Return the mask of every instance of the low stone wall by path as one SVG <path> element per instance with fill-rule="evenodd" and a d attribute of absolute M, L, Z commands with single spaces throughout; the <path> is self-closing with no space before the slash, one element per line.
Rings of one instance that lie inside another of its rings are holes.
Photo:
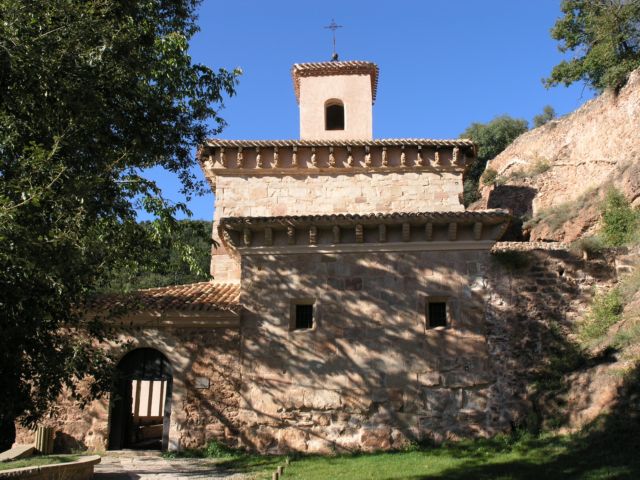
<path fill-rule="evenodd" d="M 28 467 L 0 471 L 0 480 L 8 479 L 17 480 L 17 479 L 24 480 L 89 480 L 93 478 L 95 465 L 100 463 L 101 457 L 96 454 L 91 456 L 83 457 L 74 462 Z"/>

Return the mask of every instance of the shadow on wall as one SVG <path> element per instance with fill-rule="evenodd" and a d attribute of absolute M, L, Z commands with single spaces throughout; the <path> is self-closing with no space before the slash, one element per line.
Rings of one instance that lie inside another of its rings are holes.
<path fill-rule="evenodd" d="M 523 232 L 523 227 L 524 219 L 533 217 L 533 201 L 539 190 L 530 187 L 507 185 L 496 185 L 489 194 L 487 202 L 487 208 L 505 208 L 510 210 L 513 216 L 508 229 L 502 237 L 501 241 L 524 241 L 528 240 L 528 233 Z"/>
<path fill-rule="evenodd" d="M 640 479 L 640 458 L 636 453 L 640 447 L 640 367 L 636 367 L 628 372 L 623 383 L 618 392 L 618 400 L 610 412 L 599 417 L 577 434 L 561 439 L 548 436 L 528 439 L 518 443 L 518 448 L 527 451 L 537 451 L 543 454 L 538 457 L 529 457 L 529 460 L 505 461 L 499 463 L 487 464 L 486 459 L 489 454 L 505 454 L 505 445 L 503 441 L 488 442 L 483 446 L 481 458 L 471 456 L 478 451 L 467 445 L 448 445 L 448 451 L 455 449 L 460 456 L 469 458 L 461 466 L 457 466 L 435 475 L 406 477 L 410 480 L 447 479 L 451 480 L 512 478 L 536 480 L 542 478 L 550 480 L 571 478 L 616 479 Z"/>
<path fill-rule="evenodd" d="M 205 441 L 214 438 L 229 441 L 239 434 L 241 445 L 262 452 L 301 451 L 330 452 L 403 448 L 409 442 L 489 435 L 527 425 L 533 429 L 539 424 L 536 397 L 549 385 L 543 382 L 585 364 L 578 348 L 568 340 L 567 332 L 591 298 L 591 286 L 612 281 L 616 273 L 606 259 L 588 263 L 565 252 L 536 251 L 491 257 L 487 252 L 429 252 L 251 257 L 243 258 L 243 306 L 242 382 L 239 399 L 232 391 L 212 404 L 203 392 L 196 391 L 191 401 L 219 420 L 221 431 L 201 431 Z M 289 315 L 292 299 L 315 299 L 316 329 L 289 332 Z M 450 299 L 450 317 L 456 328 L 425 330 L 425 298 Z M 241 387 L 235 372 L 221 371 L 216 374 L 233 386 Z M 538 390 L 531 394 L 532 383 Z"/>

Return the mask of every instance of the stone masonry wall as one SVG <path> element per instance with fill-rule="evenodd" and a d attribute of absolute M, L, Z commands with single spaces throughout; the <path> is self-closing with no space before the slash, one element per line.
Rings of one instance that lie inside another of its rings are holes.
<path fill-rule="evenodd" d="M 239 360 L 240 356 L 239 330 L 226 328 L 206 329 L 185 329 L 146 329 L 134 330 L 122 335 L 121 340 L 133 342 L 122 352 L 122 356 L 135 348 L 149 347 L 157 349 L 167 357 L 173 369 L 173 386 L 169 440 L 170 449 L 179 449 L 203 446 L 212 438 L 231 444 L 240 436 L 234 426 L 236 421 L 239 399 Z M 53 427 L 55 432 L 55 451 L 89 450 L 100 451 L 108 449 L 109 428 L 108 395 L 82 408 L 65 392 L 53 408 L 48 418 L 43 419 L 42 424 Z M 24 428 L 18 428 L 17 443 L 33 443 L 34 433 Z M 198 388 L 195 381 L 199 377 L 210 381 L 210 388 Z"/>
<path fill-rule="evenodd" d="M 617 280 L 616 261 L 612 255 L 586 260 L 565 249 L 549 249 L 549 244 L 540 244 L 524 242 L 507 244 L 504 248 L 494 253 L 486 271 L 487 291 L 487 305 L 485 317 L 490 357 L 500 360 L 495 362 L 496 383 L 495 388 L 501 407 L 500 415 L 513 426 L 524 424 L 534 407 L 530 402 L 544 392 L 536 389 L 535 382 L 562 373 L 561 369 L 570 366 L 578 351 L 572 336 L 576 325 L 588 311 L 595 292 L 611 287 Z"/>
<path fill-rule="evenodd" d="M 487 413 L 501 408 L 496 403 L 494 363 L 489 356 L 485 331 L 483 266 L 489 260 L 487 251 L 439 252 L 320 254 L 245 256 L 242 261 L 243 345 L 242 373 L 243 379 L 240 418 L 248 446 L 261 451 L 276 452 L 291 450 L 326 453 L 335 450 L 369 450 L 401 447 L 409 441 L 427 437 L 438 439 L 471 435 L 491 434 L 506 427 L 502 419 Z M 451 328 L 425 329 L 425 308 L 427 296 L 449 301 Z M 315 300 L 315 329 L 289 331 L 291 301 Z"/>
<path fill-rule="evenodd" d="M 581 318 L 596 288 L 608 288 L 615 280 L 615 268 L 610 260 L 586 261 L 563 250 L 539 250 L 520 243 L 520 251 L 495 254 L 480 251 L 249 256 L 243 257 L 243 323 L 242 396 L 239 418 L 246 446 L 264 452 L 302 451 L 321 452 L 387 449 L 400 447 L 410 441 L 491 435 L 523 424 L 531 413 L 532 384 L 559 351 L 572 349 L 567 327 Z M 450 299 L 451 328 L 429 330 L 425 328 L 425 299 L 430 296 Z M 292 300 L 315 301 L 315 329 L 289 331 Z"/>
<path fill-rule="evenodd" d="M 213 233 L 215 239 L 220 243 L 217 233 L 219 218 L 237 216 L 269 216 L 353 213 L 361 214 L 376 213 L 443 211 L 464 211 L 457 194 L 462 191 L 462 173 L 444 172 L 406 171 L 408 172 L 293 175 L 229 176 L 217 176 L 216 181 L 216 198 Z M 217 281 L 231 281 L 241 279 L 239 262 L 229 256 L 223 246 L 212 251 L 211 273 Z"/>

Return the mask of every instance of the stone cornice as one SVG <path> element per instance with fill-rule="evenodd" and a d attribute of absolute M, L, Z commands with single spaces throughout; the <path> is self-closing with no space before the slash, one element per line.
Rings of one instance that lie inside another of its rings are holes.
<path fill-rule="evenodd" d="M 234 217 L 221 219 L 218 230 L 221 239 L 229 250 L 240 254 L 295 253 L 307 251 L 368 251 L 449 249 L 464 248 L 487 249 L 505 233 L 511 217 L 507 210 L 488 210 L 471 212 L 428 212 L 360 215 L 322 215 L 271 217 Z"/>
<path fill-rule="evenodd" d="M 448 140 L 416 139 L 381 139 L 375 140 L 318 141 L 304 140 L 275 140 L 271 141 L 235 140 L 210 140 L 198 150 L 197 158 L 210 184 L 215 188 L 215 177 L 227 175 L 285 175 L 383 173 L 417 171 L 437 174 L 443 172 L 453 172 L 463 174 L 475 159 L 475 146 L 472 141 L 464 139 Z"/>

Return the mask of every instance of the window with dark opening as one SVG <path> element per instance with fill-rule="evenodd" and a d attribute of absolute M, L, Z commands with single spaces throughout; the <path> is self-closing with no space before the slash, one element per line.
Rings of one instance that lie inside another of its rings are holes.
<path fill-rule="evenodd" d="M 428 328 L 445 327 L 447 326 L 447 306 L 446 302 L 429 302 L 427 308 L 427 322 Z"/>
<path fill-rule="evenodd" d="M 294 329 L 311 329 L 313 326 L 313 304 L 295 305 L 295 318 Z"/>
<path fill-rule="evenodd" d="M 342 103 L 336 102 L 328 104 L 325 108 L 325 126 L 326 130 L 344 130 L 344 107 Z"/>

